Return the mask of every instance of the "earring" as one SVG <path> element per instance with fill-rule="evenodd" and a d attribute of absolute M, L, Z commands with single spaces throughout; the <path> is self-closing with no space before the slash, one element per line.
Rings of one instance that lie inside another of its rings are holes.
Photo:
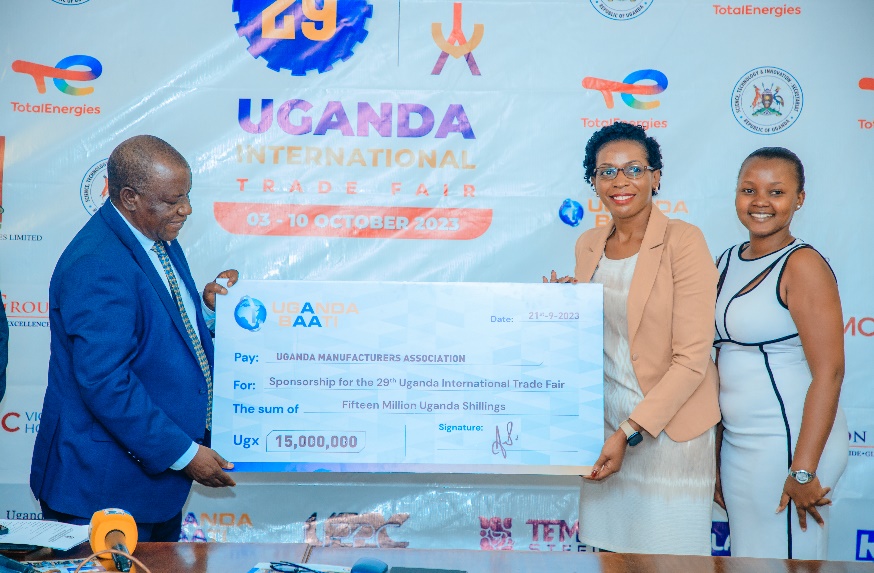
<path fill-rule="evenodd" d="M 796 206 L 796 211 L 799 210 L 801 210 L 799 209 L 803 206 L 800 204 Z"/>

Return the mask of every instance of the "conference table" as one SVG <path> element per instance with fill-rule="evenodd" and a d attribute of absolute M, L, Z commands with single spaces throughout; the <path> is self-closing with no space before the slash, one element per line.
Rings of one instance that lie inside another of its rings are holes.
<path fill-rule="evenodd" d="M 360 557 L 376 558 L 395 568 L 409 568 L 432 569 L 468 573 L 515 572 L 584 573 L 861 573 L 874 573 L 874 564 L 857 562 L 813 561 L 795 561 L 791 560 L 630 554 L 516 551 L 504 551 L 322 547 L 296 543 L 142 543 L 137 545 L 134 555 L 154 573 L 248 573 L 258 562 L 287 561 L 306 564 L 311 567 L 317 564 L 351 567 Z M 89 553 L 85 545 L 64 554 L 64 558 L 86 557 Z M 28 555 L 27 559 L 52 559 L 52 553 L 45 550 L 37 555 Z"/>

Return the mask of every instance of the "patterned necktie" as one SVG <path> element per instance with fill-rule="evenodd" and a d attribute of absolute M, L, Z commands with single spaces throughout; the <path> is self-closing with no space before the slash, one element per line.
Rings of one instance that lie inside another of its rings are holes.
<path fill-rule="evenodd" d="M 207 357 L 203 349 L 200 339 L 190 321 L 184 306 L 179 285 L 172 267 L 170 259 L 162 242 L 157 240 L 151 248 L 158 256 L 168 281 L 172 295 L 180 312 L 184 325 L 194 347 L 199 364 L 207 383 L 208 393 L 208 403 L 206 423 L 206 428 L 211 431 L 213 388 L 212 377 Z"/>

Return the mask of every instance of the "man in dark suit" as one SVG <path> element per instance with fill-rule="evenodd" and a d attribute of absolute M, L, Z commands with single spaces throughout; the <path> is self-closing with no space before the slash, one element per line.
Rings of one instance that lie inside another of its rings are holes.
<path fill-rule="evenodd" d="M 4 398 L 6 387 L 6 370 L 8 362 L 8 337 L 9 335 L 7 318 L 5 312 L 5 307 L 0 303 L 0 400 Z"/>
<path fill-rule="evenodd" d="M 109 199 L 67 246 L 53 272 L 49 291 L 51 344 L 48 384 L 32 461 L 30 484 L 46 518 L 73 523 L 88 523 L 94 511 L 115 506 L 129 511 L 138 523 L 140 541 L 178 541 L 182 511 L 192 480 L 213 487 L 236 485 L 224 470 L 233 467 L 208 446 L 213 346 L 186 259 L 176 238 L 192 209 L 189 200 L 191 173 L 188 163 L 172 146 L 154 136 L 137 136 L 120 143 L 108 160 Z M 208 309 L 214 309 L 215 295 L 228 292 L 214 281 L 205 288 L 202 298 Z M 237 271 L 226 271 L 218 275 L 236 282 Z"/>

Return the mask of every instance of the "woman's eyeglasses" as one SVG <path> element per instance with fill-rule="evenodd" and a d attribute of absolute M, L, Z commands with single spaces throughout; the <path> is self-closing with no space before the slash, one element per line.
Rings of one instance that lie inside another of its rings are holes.
<path fill-rule="evenodd" d="M 652 167 L 634 164 L 620 168 L 614 167 L 609 167 L 597 168 L 595 171 L 596 177 L 606 180 L 610 180 L 615 179 L 621 170 L 628 179 L 638 179 L 642 177 L 646 171 L 655 171 L 656 169 Z"/>

